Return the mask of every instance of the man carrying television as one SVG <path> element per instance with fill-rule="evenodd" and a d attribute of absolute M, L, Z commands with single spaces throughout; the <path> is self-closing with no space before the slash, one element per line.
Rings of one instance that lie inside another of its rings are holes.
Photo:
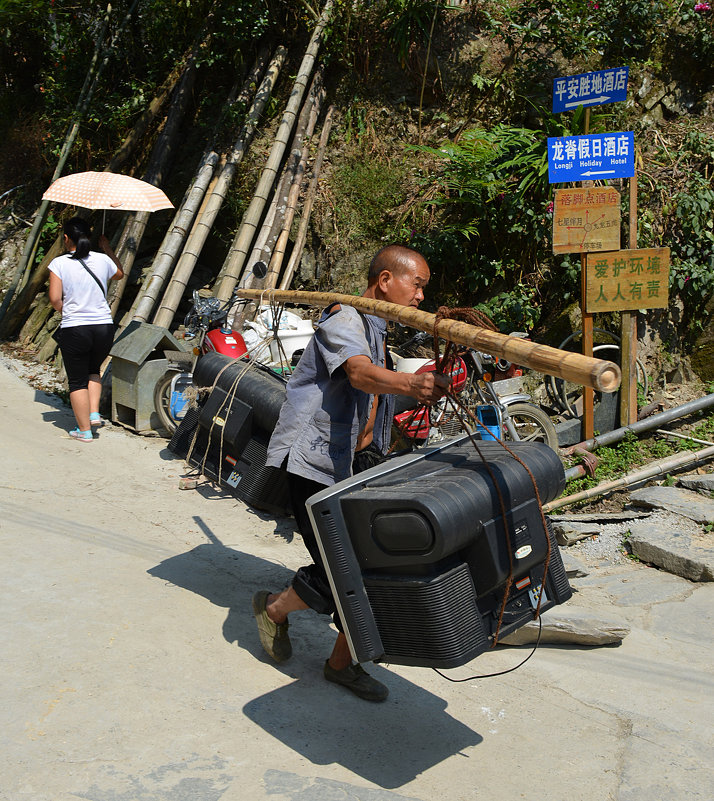
<path fill-rule="evenodd" d="M 252 602 L 263 649 L 278 663 L 287 660 L 293 652 L 288 634 L 288 613 L 310 608 L 321 614 L 331 614 L 339 633 L 334 648 L 323 669 L 326 680 L 344 686 L 363 700 L 384 701 L 389 693 L 386 687 L 364 671 L 360 665 L 353 662 L 304 501 L 317 492 L 380 462 L 388 450 L 393 416 L 393 394 L 409 395 L 425 405 L 438 401 L 448 388 L 448 379 L 431 371 L 422 374 L 398 373 L 389 369 L 386 345 L 386 320 L 360 313 L 350 306 L 333 305 L 324 310 L 316 331 L 288 382 L 286 399 L 268 448 L 267 465 L 287 469 L 291 501 L 298 527 L 313 563 L 298 570 L 290 586 L 281 592 L 258 591 Z M 423 291 L 431 275 L 426 259 L 412 248 L 390 244 L 377 253 L 370 264 L 365 297 L 416 308 L 423 299 Z"/>

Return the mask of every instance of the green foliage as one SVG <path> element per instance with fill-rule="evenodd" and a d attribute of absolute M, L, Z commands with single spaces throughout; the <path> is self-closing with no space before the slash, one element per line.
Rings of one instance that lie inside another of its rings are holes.
<path fill-rule="evenodd" d="M 53 243 L 60 231 L 62 225 L 61 221 L 56 218 L 51 211 L 47 217 L 41 231 L 40 238 L 40 243 L 37 249 L 35 260 L 35 264 L 40 264 L 43 259 L 46 252 L 47 243 Z"/>
<path fill-rule="evenodd" d="M 714 11 L 703 9 L 695 11 L 695 2 L 681 5 L 680 17 L 677 24 L 672 25 L 669 32 L 669 51 L 676 54 L 672 66 L 677 67 L 692 81 L 699 82 L 704 86 L 710 86 L 709 72 L 714 54 Z"/>
<path fill-rule="evenodd" d="M 390 217 L 405 199 L 404 186 L 408 168 L 406 161 L 391 160 L 372 154 L 367 158 L 366 146 L 357 142 L 348 152 L 341 165 L 335 171 L 332 182 L 334 196 L 333 213 L 337 230 L 342 239 L 346 237 L 355 244 L 362 245 L 370 241 L 391 238 Z M 393 221 L 392 228 L 397 224 Z"/>
<path fill-rule="evenodd" d="M 432 182 L 431 199 L 425 202 L 440 211 L 440 228 L 419 233 L 414 240 L 437 270 L 459 270 L 461 291 L 480 302 L 499 325 L 510 330 L 521 329 L 531 330 L 540 318 L 540 291 L 543 263 L 551 226 L 546 137 L 542 131 L 499 124 L 491 130 L 477 129 L 465 130 L 458 143 L 446 142 L 440 147 L 422 147 L 416 149 L 436 160 L 439 172 Z M 547 127 L 562 133 L 562 125 L 544 113 Z M 582 121 L 579 114 L 574 121 L 577 126 Z M 562 282 L 559 288 L 561 295 L 566 288 Z"/>
<path fill-rule="evenodd" d="M 435 6 L 439 6 L 439 0 L 390 0 L 384 17 L 387 24 L 387 37 L 389 42 L 394 48 L 400 63 L 404 67 L 407 61 L 412 44 L 424 42 L 428 39 L 431 19 L 435 11 Z"/>
<path fill-rule="evenodd" d="M 659 172 L 656 181 L 640 181 L 638 187 L 640 208 L 639 242 L 641 247 L 669 246 L 671 250 L 670 291 L 680 297 L 684 305 L 690 336 L 694 336 L 708 325 L 706 308 L 714 293 L 714 184 L 710 178 L 714 164 L 714 147 L 710 135 L 696 130 L 683 131 L 681 139 L 668 147 L 664 144 L 650 155 L 650 161 L 667 163 L 667 169 Z M 672 148 L 677 150 L 676 179 L 672 175 Z"/>
<path fill-rule="evenodd" d="M 633 432 L 627 432 L 622 440 L 610 447 L 600 447 L 595 453 L 599 461 L 593 478 L 587 477 L 569 482 L 567 493 L 573 494 L 581 490 L 589 488 L 608 480 L 617 478 L 634 471 L 657 459 L 662 459 L 683 451 L 696 451 L 706 446 L 691 440 L 659 438 L 652 437 L 639 439 Z M 688 434 L 691 438 L 710 441 L 714 438 L 714 413 L 702 412 L 699 420 Z"/>
<path fill-rule="evenodd" d="M 539 321 L 540 315 L 537 300 L 537 295 L 533 287 L 519 283 L 507 292 L 502 292 L 492 297 L 486 302 L 476 305 L 476 309 L 486 314 L 497 326 L 503 332 L 521 331 L 531 331 Z"/>

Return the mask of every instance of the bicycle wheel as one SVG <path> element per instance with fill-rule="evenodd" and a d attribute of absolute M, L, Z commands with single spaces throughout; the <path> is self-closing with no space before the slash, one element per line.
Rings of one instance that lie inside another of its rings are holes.
<path fill-rule="evenodd" d="M 177 422 L 172 418 L 170 413 L 171 387 L 172 379 L 177 374 L 173 371 L 169 371 L 158 381 L 155 387 L 153 396 L 155 409 L 160 421 L 161 425 L 165 430 L 169 438 L 170 438 L 177 427 Z"/>
<path fill-rule="evenodd" d="M 548 415 L 538 407 L 527 403 L 515 403 L 507 407 L 507 413 L 513 423 L 517 436 L 518 441 L 532 441 L 545 443 L 558 453 L 558 438 L 556 430 Z M 510 437 L 508 430 L 504 424 L 506 435 Z"/>

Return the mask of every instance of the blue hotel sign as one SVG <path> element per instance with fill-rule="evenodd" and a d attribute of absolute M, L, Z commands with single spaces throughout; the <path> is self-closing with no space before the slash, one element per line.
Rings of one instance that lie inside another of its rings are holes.
<path fill-rule="evenodd" d="M 555 78 L 553 84 L 553 114 L 576 109 L 580 104 L 584 107 L 607 104 L 626 100 L 629 67 L 624 67 L 580 74 L 573 76 Z"/>
<path fill-rule="evenodd" d="M 635 171 L 634 132 L 620 132 L 580 136 L 548 137 L 548 170 L 550 183 L 557 183 L 634 177 Z"/>

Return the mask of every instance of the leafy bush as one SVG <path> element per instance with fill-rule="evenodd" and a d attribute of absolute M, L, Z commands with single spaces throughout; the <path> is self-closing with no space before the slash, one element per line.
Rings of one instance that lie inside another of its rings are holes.
<path fill-rule="evenodd" d="M 549 194 L 546 139 L 541 131 L 498 125 L 493 130 L 475 129 L 465 131 L 459 143 L 448 142 L 438 148 L 421 147 L 417 149 L 441 162 L 441 169 L 436 181 L 438 192 L 428 203 L 442 211 L 439 229 L 422 232 L 415 238 L 415 246 L 421 248 L 436 269 L 460 272 L 461 294 L 482 301 L 489 298 L 484 307 L 500 326 L 511 329 L 532 328 L 539 319 L 538 296 L 544 252 L 551 225 L 548 202 Z"/>

